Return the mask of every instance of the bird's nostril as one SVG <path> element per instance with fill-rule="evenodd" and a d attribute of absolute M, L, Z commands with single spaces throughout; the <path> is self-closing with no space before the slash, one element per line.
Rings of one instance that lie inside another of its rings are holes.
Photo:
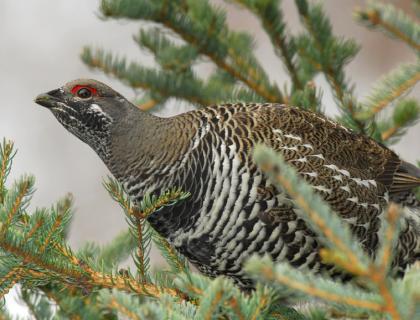
<path fill-rule="evenodd" d="M 57 97 L 58 97 L 60 93 L 60 90 L 59 89 L 55 89 L 53 90 L 52 90 L 46 93 L 50 96 Z"/>

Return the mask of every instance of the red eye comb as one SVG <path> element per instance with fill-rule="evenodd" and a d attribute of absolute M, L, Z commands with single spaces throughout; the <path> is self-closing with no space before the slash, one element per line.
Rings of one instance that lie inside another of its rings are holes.
<path fill-rule="evenodd" d="M 97 95 L 97 90 L 94 88 L 89 86 L 83 85 L 76 85 L 71 89 L 71 93 L 74 95 L 76 95 L 79 90 L 83 88 L 84 89 L 86 89 L 90 91 L 92 95 Z"/>

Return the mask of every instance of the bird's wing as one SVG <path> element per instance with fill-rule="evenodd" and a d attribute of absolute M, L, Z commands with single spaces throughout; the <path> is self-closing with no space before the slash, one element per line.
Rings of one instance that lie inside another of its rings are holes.
<path fill-rule="evenodd" d="M 381 222 L 380 216 L 387 204 L 388 196 L 392 199 L 401 192 L 420 185 L 420 169 L 403 161 L 392 151 L 368 137 L 355 133 L 322 116 L 292 107 L 268 105 L 264 106 L 252 106 L 253 120 L 249 121 L 249 109 L 234 115 L 236 125 L 243 123 L 244 140 L 255 141 L 265 144 L 282 154 L 285 161 L 296 168 L 298 172 L 347 224 L 369 254 L 375 254 L 378 244 L 378 232 Z M 258 217 L 266 224 L 281 230 L 283 241 L 288 247 L 287 259 L 292 263 L 319 266 L 319 256 L 309 258 L 316 250 L 316 236 L 295 213 L 293 200 L 285 193 L 277 190 L 268 181 L 263 180 L 257 191 L 261 209 Z M 252 154 L 247 150 L 248 161 L 252 161 Z"/>
<path fill-rule="evenodd" d="M 252 129 L 258 137 L 263 136 L 263 143 L 271 147 L 282 154 L 288 162 L 297 168 L 299 172 L 308 178 L 313 178 L 317 175 L 316 179 L 308 179 L 312 182 L 335 187 L 336 183 L 329 181 L 331 177 L 339 178 L 349 178 L 361 186 L 371 184 L 380 184 L 380 194 L 384 193 L 383 187 L 391 194 L 408 191 L 420 185 L 420 169 L 413 165 L 402 160 L 392 151 L 381 144 L 368 137 L 354 132 L 320 115 L 293 107 L 274 105 L 268 105 L 256 109 L 255 127 Z M 236 115 L 240 122 L 241 114 Z"/>
<path fill-rule="evenodd" d="M 330 206 L 337 213 L 355 229 L 355 233 L 359 235 L 362 240 L 368 237 L 376 237 L 375 233 L 380 226 L 379 216 L 387 204 L 388 196 L 392 198 L 399 193 L 420 185 L 420 176 L 419 169 L 403 161 L 392 151 L 370 138 L 347 129 L 337 123 L 317 114 L 293 107 L 267 104 L 260 106 L 252 106 L 234 113 L 235 126 L 242 127 L 238 132 L 242 132 L 243 138 L 242 145 L 248 145 L 247 140 L 265 144 L 282 154 L 285 160 L 291 165 L 295 167 L 298 172 Z M 295 218 L 293 213 L 284 213 L 292 208 L 288 208 L 283 200 L 278 200 L 275 208 L 261 214 L 262 219 L 275 221 L 288 218 L 291 222 Z M 270 185 L 268 181 L 263 181 L 259 189 L 260 193 L 267 198 L 267 203 L 280 195 L 274 194 L 270 199 Z M 248 161 L 252 161 L 252 148 L 247 148 L 242 152 L 247 154 Z M 253 113 L 252 122 L 249 116 L 249 112 Z M 370 238 L 369 243 L 375 241 Z"/>

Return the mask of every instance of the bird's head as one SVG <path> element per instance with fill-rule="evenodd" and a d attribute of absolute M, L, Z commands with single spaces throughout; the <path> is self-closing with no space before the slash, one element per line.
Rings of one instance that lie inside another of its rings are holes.
<path fill-rule="evenodd" d="M 101 157 L 106 155 L 107 144 L 109 144 L 109 137 L 113 126 L 121 126 L 128 113 L 138 111 L 138 109 L 113 89 L 98 81 L 89 79 L 80 79 L 67 83 L 62 87 L 37 96 L 34 102 L 49 109 L 64 127 L 80 139 L 91 146 Z"/>

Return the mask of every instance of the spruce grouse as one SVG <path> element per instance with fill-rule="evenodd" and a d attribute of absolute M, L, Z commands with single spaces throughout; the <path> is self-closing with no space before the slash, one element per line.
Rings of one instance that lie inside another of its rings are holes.
<path fill-rule="evenodd" d="M 334 267 L 321 263 L 319 253 L 320 245 L 316 236 L 296 214 L 294 202 L 283 192 L 276 190 L 256 166 L 252 158 L 253 147 L 257 144 L 265 144 L 278 151 L 345 221 L 369 254 L 374 255 L 378 245 L 378 232 L 383 211 L 390 199 L 404 205 L 403 226 L 393 263 L 395 272 L 402 273 L 406 266 L 420 259 L 420 209 L 412 189 L 420 184 L 420 169 L 400 159 L 393 151 L 365 136 L 353 132 L 321 115 L 290 106 L 275 104 L 227 104 L 210 106 L 168 118 L 161 118 L 140 110 L 111 88 L 95 80 L 75 80 L 60 88 L 38 96 L 35 102 L 48 108 L 65 128 L 94 149 L 133 200 L 138 203 L 146 193 L 159 193 L 175 186 L 191 193 L 190 197 L 180 205 L 152 214 L 148 219 L 152 226 L 205 274 L 211 276 L 224 275 L 232 278 L 242 287 L 250 286 L 252 282 L 244 275 L 243 263 L 252 253 L 268 254 L 276 261 L 287 261 L 294 266 L 301 268 L 306 267 L 315 271 L 324 270 L 334 273 Z"/>

